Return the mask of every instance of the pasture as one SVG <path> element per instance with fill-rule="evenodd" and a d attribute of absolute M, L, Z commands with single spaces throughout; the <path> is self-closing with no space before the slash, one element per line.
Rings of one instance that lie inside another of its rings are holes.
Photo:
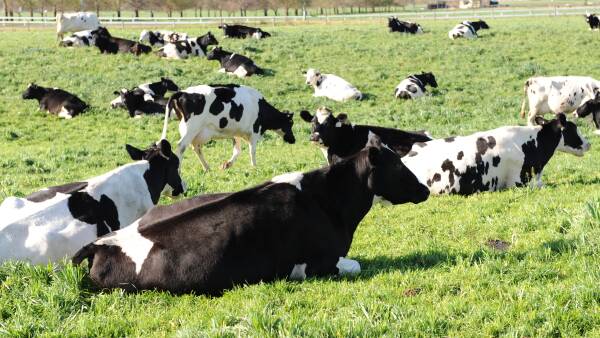
<path fill-rule="evenodd" d="M 525 123 L 518 117 L 525 79 L 534 75 L 588 75 L 600 79 L 600 62 L 597 55 L 600 33 L 589 31 L 583 17 L 488 20 L 491 28 L 474 41 L 448 40 L 447 32 L 457 21 L 421 21 L 426 33 L 420 36 L 391 35 L 383 23 L 264 27 L 274 37 L 261 41 L 224 39 L 217 27 L 210 27 L 224 49 L 244 54 L 273 74 L 240 80 L 217 72 L 218 64 L 204 59 L 163 60 L 153 55 L 100 55 L 96 48 L 68 50 L 56 47 L 54 31 L 0 31 L 0 145 L 0 198 L 26 195 L 36 189 L 98 175 L 130 161 L 123 145 L 145 146 L 159 139 L 164 116 L 130 119 L 126 111 L 109 109 L 113 91 L 168 76 L 181 87 L 209 83 L 242 83 L 258 89 L 276 108 L 294 111 L 296 144 L 288 145 L 272 132 L 257 146 L 257 168 L 251 168 L 246 144 L 236 164 L 225 172 L 217 167 L 231 155 L 231 141 L 211 142 L 203 151 L 213 170 L 205 173 L 191 150 L 186 151 L 182 174 L 188 185 L 187 195 L 240 190 L 285 172 L 310 170 L 325 164 L 321 152 L 308 141 L 310 126 L 299 119 L 299 111 L 326 105 L 336 113 L 347 112 L 352 122 L 415 130 L 426 129 L 436 138 Z M 538 191 L 525 188 L 469 196 L 433 196 L 423 204 L 388 207 L 375 206 L 359 226 L 348 257 L 360 261 L 363 271 L 359 276 L 241 286 L 216 298 L 155 292 L 132 293 L 90 291 L 85 268 L 57 265 L 35 267 L 20 262 L 0 265 L 0 334 L 8 336 L 306 336 L 600 336 L 600 165 L 600 137 L 594 136 L 590 120 L 576 122 L 593 147 L 582 159 L 558 152 L 544 170 L 545 187 Z M 93 108 L 72 120 L 62 120 L 37 110 L 37 102 L 21 100 L 21 93 L 30 82 L 72 91 Z M 301 71 L 311 67 L 340 75 L 358 87 L 367 96 L 364 101 L 340 103 L 312 97 L 312 89 L 305 85 Z M 400 101 L 393 98 L 394 88 L 407 74 L 432 70 L 440 87 L 418 101 Z M 116 36 L 135 38 L 141 29 L 110 30 Z M 171 120 L 168 138 L 173 143 L 179 138 L 175 122 Z M 194 36 L 207 32 L 203 27 L 177 28 Z"/>

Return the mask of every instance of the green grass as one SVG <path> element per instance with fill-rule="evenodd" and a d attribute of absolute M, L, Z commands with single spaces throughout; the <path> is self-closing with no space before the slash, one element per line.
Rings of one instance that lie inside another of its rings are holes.
<path fill-rule="evenodd" d="M 85 269 L 59 265 L 35 267 L 20 262 L 0 265 L 0 335 L 13 336 L 288 336 L 566 336 L 600 336 L 600 193 L 599 148 L 589 120 L 576 122 L 594 146 L 583 158 L 557 153 L 544 172 L 545 187 L 541 190 L 517 189 L 468 197 L 449 196 L 433 197 L 418 206 L 375 207 L 358 227 L 349 256 L 362 264 L 363 272 L 354 278 L 311 279 L 301 283 L 284 281 L 236 288 L 215 299 L 196 295 L 175 296 L 160 292 L 125 294 L 119 291 L 91 292 Z M 141 147 L 157 140 L 161 133 L 162 117 L 128 119 L 126 111 L 109 109 L 112 91 L 169 75 L 180 86 L 233 81 L 257 88 L 277 107 L 297 112 L 327 104 L 337 112 L 347 112 L 353 122 L 409 129 L 426 129 L 438 137 L 469 133 L 505 125 L 525 124 L 518 116 L 525 78 L 534 75 L 582 74 L 600 78 L 600 62 L 596 53 L 600 34 L 589 32 L 582 17 L 493 20 L 477 41 L 450 41 L 445 34 L 456 22 L 423 22 L 427 34 L 415 37 L 388 34 L 385 25 L 321 25 L 272 28 L 273 38 L 262 41 L 235 41 L 216 36 L 226 49 L 246 54 L 276 75 L 239 80 L 217 73 L 218 64 L 201 59 L 181 61 L 160 60 L 154 56 L 103 56 L 93 49 L 56 49 L 52 31 L 0 32 L 0 150 L 0 200 L 11 195 L 21 196 L 43 187 L 101 174 L 129 161 L 123 147 L 126 142 Z M 279 136 L 268 134 L 257 150 L 258 168 L 251 168 L 246 146 L 236 165 L 226 172 L 215 168 L 231 155 L 230 141 L 213 142 L 204 151 L 214 170 L 205 174 L 192 151 L 187 152 L 182 172 L 189 185 L 188 196 L 211 192 L 239 190 L 291 170 L 308 170 L 324 165 L 320 151 L 308 142 L 309 126 L 296 116 L 294 130 L 298 143 L 285 145 Z M 20 100 L 20 95 L 30 81 L 73 91 L 94 107 L 86 114 L 67 122 L 37 111 L 36 102 Z M 304 85 L 301 70 L 312 67 L 343 76 L 369 96 L 365 101 L 340 104 L 312 97 L 311 89 Z M 429 96 L 412 103 L 394 100 L 393 87 L 406 75 L 423 70 L 435 72 L 440 87 Z M 507 251 L 492 250 L 485 242 L 498 239 L 511 244 Z M 169 138 L 174 143 L 178 138 L 175 121 L 170 123 Z M 113 31 L 116 35 L 134 37 L 138 31 Z M 191 35 L 204 33 L 196 28 L 188 28 Z"/>

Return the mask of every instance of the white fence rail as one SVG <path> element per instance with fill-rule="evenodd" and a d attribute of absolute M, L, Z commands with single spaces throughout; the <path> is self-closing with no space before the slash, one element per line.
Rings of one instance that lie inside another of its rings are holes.
<path fill-rule="evenodd" d="M 465 10 L 437 10 L 413 12 L 382 13 L 321 16 L 262 16 L 224 17 L 99 17 L 102 24 L 107 26 L 116 25 L 146 25 L 150 26 L 167 25 L 204 25 L 217 24 L 223 22 L 250 23 L 298 23 L 362 20 L 380 20 L 392 15 L 408 20 L 435 20 L 481 18 L 499 18 L 522 17 L 580 15 L 587 13 L 600 12 L 600 8 L 596 7 L 545 7 L 543 8 L 520 9 L 492 8 Z M 32 26 L 55 25 L 55 17 L 16 17 L 0 17 L 0 26 Z"/>

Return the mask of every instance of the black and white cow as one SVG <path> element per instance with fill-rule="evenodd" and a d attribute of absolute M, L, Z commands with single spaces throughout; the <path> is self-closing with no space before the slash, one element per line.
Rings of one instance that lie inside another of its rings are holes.
<path fill-rule="evenodd" d="M 150 83 L 146 83 L 136 86 L 132 91 L 144 93 L 144 101 L 155 101 L 161 103 L 163 100 L 167 91 L 175 92 L 179 90 L 179 88 L 170 78 L 161 77 L 161 80 L 156 82 Z M 125 107 L 121 99 L 121 91 L 116 91 L 115 94 L 119 96 L 113 100 L 110 104 L 112 108 Z"/>
<path fill-rule="evenodd" d="M 578 76 L 555 76 L 553 77 L 531 77 L 525 82 L 524 91 L 526 96 L 523 100 L 520 114 L 523 119 L 525 115 L 526 104 L 529 103 L 529 112 L 528 121 L 529 125 L 535 125 L 535 116 L 547 113 L 569 113 L 574 111 L 586 101 L 596 98 L 596 94 L 600 89 L 600 81 L 594 79 L 590 77 Z"/>
<path fill-rule="evenodd" d="M 127 53 L 131 53 L 137 56 L 142 54 L 146 54 L 152 51 L 151 47 L 138 42 L 126 39 L 114 37 L 110 34 L 106 28 L 100 27 L 97 34 L 95 44 L 99 49 L 101 53 L 108 54 Z"/>
<path fill-rule="evenodd" d="M 139 42 L 142 43 L 146 42 L 153 47 L 161 47 L 170 42 L 175 42 L 181 40 L 186 40 L 189 36 L 185 33 L 181 33 L 172 31 L 160 30 L 155 31 L 149 30 L 144 30 L 140 33 Z"/>
<path fill-rule="evenodd" d="M 376 200 L 382 199 L 394 204 L 424 202 L 428 197 L 429 191 L 402 162 L 398 155 L 380 144 L 374 144 L 352 157 L 328 167 L 304 173 L 297 172 L 280 175 L 260 185 L 235 193 L 188 200 L 169 206 L 160 206 L 152 210 L 131 226 L 103 237 L 84 247 L 73 258 L 73 264 L 81 264 L 86 258 L 90 267 L 90 278 L 98 288 L 120 288 L 130 291 L 151 289 L 166 290 L 176 293 L 193 292 L 217 295 L 237 285 L 271 281 L 283 278 L 299 280 L 336 274 L 356 274 L 360 272 L 360 264 L 356 261 L 345 258 L 351 246 L 355 231 Z"/>
<path fill-rule="evenodd" d="M 559 114 L 555 120 L 547 121 L 540 117 L 536 117 L 537 126 L 509 126 L 461 137 L 450 137 L 416 144 L 408 155 L 403 158 L 403 162 L 422 182 L 426 182 L 432 194 L 455 194 L 466 195 L 486 191 L 495 191 L 517 186 L 542 186 L 542 173 L 544 168 L 554 154 L 556 150 L 580 156 L 590 149 L 590 144 L 579 132 L 575 124 L 567 121 L 564 114 Z"/>
<path fill-rule="evenodd" d="M 50 88 L 39 86 L 32 82 L 23 93 L 22 98 L 27 100 L 30 99 L 35 99 L 38 101 L 40 110 L 45 110 L 62 118 L 69 119 L 85 111 L 89 106 L 75 95 L 61 89 L 55 88 Z"/>
<path fill-rule="evenodd" d="M 59 46 L 66 47 L 88 47 L 95 46 L 95 41 L 97 36 L 100 30 L 96 29 L 94 30 L 90 30 L 80 31 L 75 33 L 70 36 L 63 39 L 59 44 Z"/>
<path fill-rule="evenodd" d="M 218 26 L 221 30 L 222 29 L 225 36 L 231 38 L 246 38 L 251 37 L 256 39 L 260 39 L 272 36 L 268 33 L 259 28 L 250 27 L 241 25 L 235 25 L 223 24 Z"/>
<path fill-rule="evenodd" d="M 583 118 L 591 114 L 592 114 L 592 119 L 596 129 L 594 132 L 596 135 L 600 135 L 600 93 L 597 93 L 595 98 L 587 101 L 577 109 L 574 113 L 575 117 Z"/>
<path fill-rule="evenodd" d="M 201 146 L 212 139 L 227 138 L 234 138 L 233 156 L 221 166 L 225 169 L 229 168 L 234 162 L 241 151 L 241 140 L 248 142 L 252 167 L 256 165 L 256 145 L 266 131 L 271 130 L 283 136 L 284 141 L 291 144 L 295 143 L 295 138 L 292 131 L 293 121 L 293 114 L 286 111 L 281 112 L 268 103 L 260 92 L 250 87 L 232 84 L 225 85 L 201 85 L 188 88 L 172 95 L 167 104 L 162 138 L 166 138 L 170 113 L 174 112 L 179 120 L 179 131 L 181 137 L 177 145 L 176 155 L 183 160 L 183 153 L 188 145 L 192 145 L 204 169 L 208 171 L 209 167 L 203 156 Z"/>
<path fill-rule="evenodd" d="M 240 78 L 247 77 L 257 74 L 259 75 L 264 74 L 264 70 L 257 66 L 254 61 L 247 57 L 242 55 L 226 51 L 219 47 L 215 47 L 212 51 L 208 53 L 207 58 L 209 60 L 215 60 L 220 61 L 221 69 L 218 71 L 235 75 Z"/>
<path fill-rule="evenodd" d="M 102 175 L 83 181 L 52 187 L 39 191 L 24 198 L 10 197 L 4 200 L 0 207 L 0 263 L 9 260 L 25 260 L 38 264 L 56 262 L 65 257 L 70 257 L 84 245 L 107 233 L 126 227 L 144 214 L 158 202 L 161 192 L 167 185 L 171 187 L 173 196 L 183 193 L 183 183 L 178 173 L 180 160 L 171 152 L 170 144 L 164 140 L 144 151 L 128 145 L 126 149 L 135 162 L 122 166 Z"/>
<path fill-rule="evenodd" d="M 424 132 L 409 132 L 396 129 L 364 125 L 354 125 L 350 123 L 346 114 L 339 114 L 336 118 L 329 109 L 322 107 L 316 110 L 315 116 L 313 116 L 307 111 L 302 111 L 300 115 L 303 120 L 312 124 L 312 127 L 310 140 L 319 146 L 327 160 L 330 164 L 341 158 L 346 158 L 353 155 L 363 149 L 373 135 L 379 137 L 385 145 L 396 152 L 401 156 L 406 155 L 411 149 L 414 143 L 430 141 L 432 139 Z"/>
<path fill-rule="evenodd" d="M 399 20 L 397 17 L 388 17 L 388 27 L 390 32 L 397 32 L 411 34 L 422 34 L 423 30 L 420 24 L 416 23 L 408 22 Z"/>
<path fill-rule="evenodd" d="M 587 14 L 585 15 L 586 21 L 590 27 L 590 30 L 599 30 L 600 28 L 600 20 L 596 14 Z"/>
<path fill-rule="evenodd" d="M 205 57 L 207 54 L 207 47 L 210 45 L 218 45 L 218 42 L 212 33 L 208 32 L 209 33 L 196 38 L 189 38 L 167 43 L 163 48 L 159 49 L 157 54 L 162 57 L 173 59 L 186 59 L 192 56 Z"/>
<path fill-rule="evenodd" d="M 418 98 L 424 96 L 426 90 L 425 86 L 429 85 L 434 88 L 437 88 L 438 84 L 437 84 L 435 76 L 430 72 L 427 73 L 423 72 L 420 74 L 414 74 L 401 81 L 395 89 L 394 94 L 396 98 L 409 99 L 413 99 Z"/>
<path fill-rule="evenodd" d="M 134 90 L 121 89 L 121 91 L 115 91 L 114 94 L 120 95 L 120 100 L 124 106 L 128 111 L 130 117 L 138 118 L 144 115 L 164 113 L 166 105 L 165 101 L 159 100 L 156 101 L 152 100 L 146 100 L 146 94 L 139 90 L 134 89 Z"/>
<path fill-rule="evenodd" d="M 318 69 L 310 68 L 304 72 L 306 84 L 312 86 L 314 89 L 313 97 L 326 97 L 332 100 L 340 102 L 351 100 L 362 100 L 363 94 L 353 85 L 344 79 L 334 74 L 322 74 Z"/>
<path fill-rule="evenodd" d="M 453 29 L 449 31 L 448 35 L 450 39 L 462 38 L 473 39 L 478 37 L 477 31 L 481 29 L 489 29 L 488 24 L 482 20 L 476 21 L 464 21 L 460 24 L 456 25 Z"/>

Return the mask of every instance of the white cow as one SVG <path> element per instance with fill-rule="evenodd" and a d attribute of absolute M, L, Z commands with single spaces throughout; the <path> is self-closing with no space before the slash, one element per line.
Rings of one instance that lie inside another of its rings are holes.
<path fill-rule="evenodd" d="M 57 30 L 57 37 L 60 41 L 64 37 L 64 33 L 71 32 L 77 32 L 85 30 L 92 30 L 97 29 L 100 25 L 98 18 L 95 13 L 85 12 L 79 12 L 77 13 L 61 13 L 56 16 Z"/>
<path fill-rule="evenodd" d="M 470 39 L 474 39 L 478 37 L 477 31 L 481 29 L 489 29 L 488 24 L 484 21 L 480 20 L 478 21 L 464 21 L 460 24 L 457 25 L 451 30 L 448 33 L 449 38 L 453 40 L 460 37 Z"/>
<path fill-rule="evenodd" d="M 520 116 L 525 118 L 525 112 L 526 104 L 529 103 L 529 111 L 528 124 L 534 125 L 536 116 L 552 112 L 556 114 L 561 113 L 569 113 L 574 111 L 588 100 L 594 99 L 600 87 L 600 81 L 594 79 L 590 77 L 578 76 L 557 76 L 553 77 L 531 77 L 525 82 L 524 91 L 527 97 L 523 99 Z"/>
<path fill-rule="evenodd" d="M 44 264 L 50 262 L 56 262 L 65 257 L 72 255 L 84 245 L 107 233 L 128 226 L 156 204 L 164 188 L 168 185 L 175 196 L 183 192 L 183 184 L 179 174 L 179 160 L 172 152 L 168 142 L 164 140 L 144 151 L 140 150 L 128 145 L 126 150 L 136 162 L 124 165 L 105 174 L 83 181 L 48 188 L 30 195 L 25 198 L 9 197 L 0 205 L 0 263 L 9 260 L 25 260 L 35 264 Z"/>
<path fill-rule="evenodd" d="M 338 76 L 331 74 L 321 74 L 319 70 L 311 68 L 305 72 L 307 86 L 310 85 L 315 89 L 314 97 L 326 97 L 332 100 L 343 102 L 351 99 L 362 100 L 362 93 L 354 86 L 347 81 Z"/>

